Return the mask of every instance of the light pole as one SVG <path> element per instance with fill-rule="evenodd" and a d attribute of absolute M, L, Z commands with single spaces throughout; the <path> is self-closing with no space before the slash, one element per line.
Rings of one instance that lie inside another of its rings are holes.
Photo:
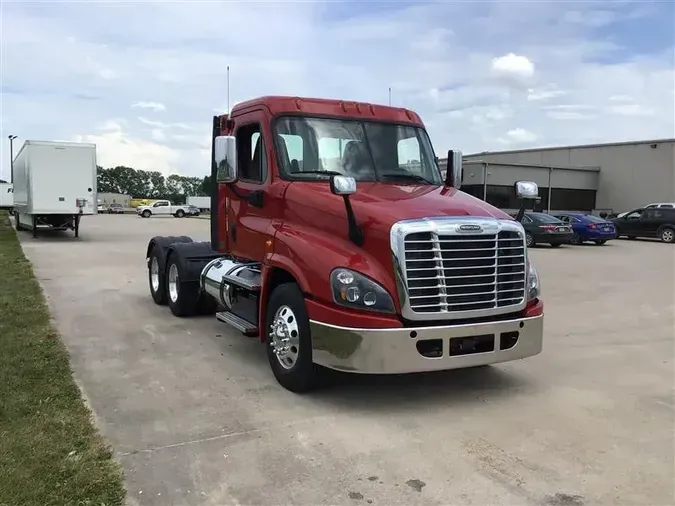
<path fill-rule="evenodd" d="M 13 174 L 14 176 L 13 167 L 13 140 L 17 138 L 17 136 L 15 135 L 9 135 L 8 137 L 10 144 L 10 183 L 13 183 Z"/>

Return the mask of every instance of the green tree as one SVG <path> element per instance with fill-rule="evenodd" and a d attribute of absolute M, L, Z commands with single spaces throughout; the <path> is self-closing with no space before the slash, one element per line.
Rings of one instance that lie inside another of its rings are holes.
<path fill-rule="evenodd" d="M 99 192 L 106 192 L 128 194 L 135 198 L 148 198 L 167 199 L 175 203 L 184 203 L 188 195 L 210 195 L 211 189 L 211 180 L 209 176 L 204 178 L 185 176 L 174 174 L 165 178 L 161 172 L 153 171 L 139 170 L 124 166 L 118 166 L 111 168 L 105 168 L 97 166 L 97 184 Z"/>
<path fill-rule="evenodd" d="M 212 182 L 212 180 L 211 176 L 205 176 L 201 183 L 200 194 L 202 195 L 209 196 L 212 194 L 214 186 Z"/>

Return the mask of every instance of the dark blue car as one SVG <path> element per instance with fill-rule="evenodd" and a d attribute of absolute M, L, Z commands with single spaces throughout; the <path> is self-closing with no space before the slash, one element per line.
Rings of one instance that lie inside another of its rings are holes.
<path fill-rule="evenodd" d="M 571 241 L 574 244 L 581 244 L 584 242 L 593 242 L 598 245 L 604 244 L 609 240 L 616 238 L 617 231 L 613 222 L 590 214 L 582 213 L 550 213 L 573 228 L 574 235 Z"/>

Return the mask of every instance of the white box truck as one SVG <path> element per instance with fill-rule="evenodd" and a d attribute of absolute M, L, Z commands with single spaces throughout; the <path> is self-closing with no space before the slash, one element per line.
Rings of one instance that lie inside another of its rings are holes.
<path fill-rule="evenodd" d="M 78 238 L 81 216 L 97 214 L 97 179 L 96 148 L 95 144 L 27 140 L 24 144 L 14 160 L 14 206 L 17 230 L 31 230 L 36 238 L 38 228 L 49 228 L 55 230 L 73 230 Z"/>
<path fill-rule="evenodd" d="M 14 203 L 13 192 L 13 183 L 0 183 L 0 209 L 9 210 L 11 215 Z"/>
<path fill-rule="evenodd" d="M 197 208 L 201 211 L 209 211 L 211 207 L 211 196 L 188 196 L 186 204 L 193 206 Z"/>

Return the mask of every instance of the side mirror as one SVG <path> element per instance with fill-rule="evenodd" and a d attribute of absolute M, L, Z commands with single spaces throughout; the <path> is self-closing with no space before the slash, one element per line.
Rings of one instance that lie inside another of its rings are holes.
<path fill-rule="evenodd" d="M 531 181 L 518 181 L 514 183 L 514 187 L 517 198 L 522 199 L 530 199 L 539 200 L 538 185 Z"/>
<path fill-rule="evenodd" d="M 463 168 L 462 164 L 463 162 L 462 152 L 458 151 L 448 150 L 447 160 L 446 175 L 445 186 L 452 187 L 457 189 L 461 188 Z"/>
<path fill-rule="evenodd" d="M 236 161 L 237 157 L 236 140 L 235 136 L 218 136 L 214 138 L 214 161 L 217 167 L 216 182 L 227 184 L 236 182 L 238 177 Z"/>
<path fill-rule="evenodd" d="M 349 176 L 333 175 L 330 180 L 330 189 L 333 194 L 343 196 L 347 196 L 356 193 L 356 181 L 353 177 Z"/>
<path fill-rule="evenodd" d="M 348 226 L 348 236 L 352 242 L 358 246 L 362 246 L 364 239 L 364 234 L 356 219 L 349 197 L 356 192 L 356 181 L 353 177 L 340 175 L 332 175 L 330 179 L 330 188 L 332 193 L 342 197 L 344 202 L 347 216 Z"/>

